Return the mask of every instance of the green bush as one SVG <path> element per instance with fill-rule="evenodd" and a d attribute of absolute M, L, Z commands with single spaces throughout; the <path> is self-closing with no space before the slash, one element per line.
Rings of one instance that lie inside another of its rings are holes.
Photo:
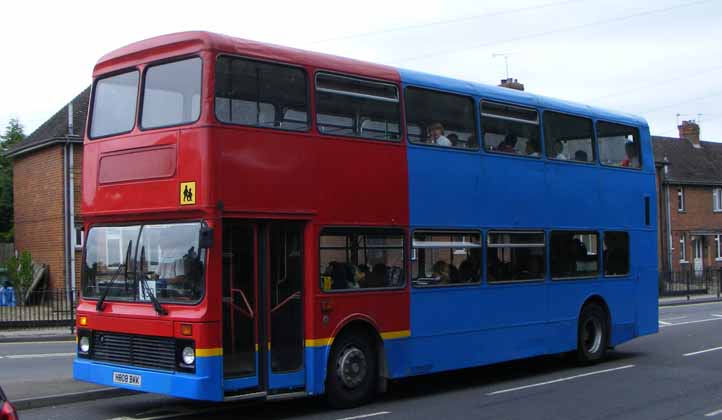
<path fill-rule="evenodd" d="M 27 251 L 23 251 L 19 257 L 15 256 L 10 257 L 5 263 L 11 283 L 16 289 L 22 293 L 29 289 L 32 283 L 33 277 L 32 259 L 31 254 Z"/>

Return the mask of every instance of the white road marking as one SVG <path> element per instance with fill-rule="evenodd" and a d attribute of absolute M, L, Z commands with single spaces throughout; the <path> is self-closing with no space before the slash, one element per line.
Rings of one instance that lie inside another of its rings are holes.
<path fill-rule="evenodd" d="M 634 367 L 636 366 L 633 364 L 613 368 L 590 372 L 582 374 L 557 379 L 538 383 L 511 388 L 492 392 L 485 395 L 489 396 L 498 395 L 500 394 L 517 391 L 532 388 L 556 383 L 568 381 L 584 377 L 617 371 Z"/>
<path fill-rule="evenodd" d="M 710 314 L 711 316 L 718 317 L 722 317 L 722 315 L 718 314 Z"/>
<path fill-rule="evenodd" d="M 717 317 L 715 318 L 710 318 L 698 320 L 679 322 L 668 325 L 661 325 L 660 328 L 672 326 L 676 326 L 683 325 L 699 323 L 703 322 L 716 321 L 721 321 L 722 317 Z"/>
<path fill-rule="evenodd" d="M 688 318 L 688 316 L 677 316 L 673 317 L 669 317 L 664 319 L 664 321 L 669 321 L 683 319 Z"/>
<path fill-rule="evenodd" d="M 692 356 L 709 352 L 720 350 L 722 350 L 722 347 L 714 347 L 716 348 L 712 348 L 694 352 L 683 354 L 684 357 Z"/>
<path fill-rule="evenodd" d="M 380 412 L 372 413 L 355 416 L 350 417 L 346 417 L 337 419 L 338 420 L 353 420 L 365 418 L 378 416 L 383 415 L 391 414 L 391 412 L 386 411 L 382 411 Z"/>
<path fill-rule="evenodd" d="M 664 325 L 675 325 L 673 324 L 665 321 L 659 320 L 659 324 Z"/>
<path fill-rule="evenodd" d="M 705 414 L 705 417 L 710 417 L 715 416 L 721 414 L 722 414 L 722 409 L 714 411 L 713 411 L 709 413 Z"/>
<path fill-rule="evenodd" d="M 57 353 L 35 354 L 30 354 L 10 355 L 2 356 L 3 358 L 12 359 L 29 359 L 38 358 L 61 357 L 66 357 L 75 356 L 75 352 L 71 353 Z"/>

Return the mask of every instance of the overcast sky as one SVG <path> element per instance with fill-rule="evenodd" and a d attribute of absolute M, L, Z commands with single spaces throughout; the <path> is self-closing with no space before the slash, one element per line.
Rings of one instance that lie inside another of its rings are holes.
<path fill-rule="evenodd" d="M 722 0 L 527 0 L 483 1 L 476 0 L 414 1 L 365 0 L 357 2 L 327 1 L 196 1 L 50 2 L 8 0 L 2 4 L 3 21 L 0 25 L 0 126 L 13 117 L 19 118 L 28 134 L 91 83 L 92 68 L 100 56 L 123 45 L 157 35 L 188 30 L 207 30 L 239 37 L 324 52 L 494 85 L 506 75 L 504 59 L 493 54 L 508 54 L 510 75 L 524 83 L 527 91 L 641 115 L 648 120 L 653 134 L 676 136 L 677 113 L 681 119 L 701 119 L 702 139 L 722 142 Z"/>

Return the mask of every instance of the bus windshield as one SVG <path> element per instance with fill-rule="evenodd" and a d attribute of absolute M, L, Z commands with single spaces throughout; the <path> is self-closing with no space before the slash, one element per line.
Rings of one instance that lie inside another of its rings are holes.
<path fill-rule="evenodd" d="M 199 301 L 203 294 L 204 286 L 204 252 L 199 252 L 199 236 L 201 222 L 186 223 L 158 224 L 92 227 L 87 238 L 82 284 L 83 296 L 87 298 L 98 298 L 105 293 L 108 300 L 116 300 L 150 302 L 152 293 L 161 302 L 191 303 Z"/>

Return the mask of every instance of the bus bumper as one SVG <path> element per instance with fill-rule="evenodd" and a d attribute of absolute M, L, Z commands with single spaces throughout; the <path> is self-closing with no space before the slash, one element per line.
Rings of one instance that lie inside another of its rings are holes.
<path fill-rule="evenodd" d="M 176 372 L 165 372 L 135 367 L 107 364 L 75 357 L 73 367 L 74 379 L 109 386 L 137 391 L 164 394 L 175 397 L 199 400 L 218 401 L 223 401 L 223 388 L 221 374 L 222 359 L 219 355 L 211 357 L 199 357 L 196 361 L 196 373 L 192 374 Z M 139 386 L 114 383 L 113 378 L 114 372 L 138 375 L 142 378 Z"/>

